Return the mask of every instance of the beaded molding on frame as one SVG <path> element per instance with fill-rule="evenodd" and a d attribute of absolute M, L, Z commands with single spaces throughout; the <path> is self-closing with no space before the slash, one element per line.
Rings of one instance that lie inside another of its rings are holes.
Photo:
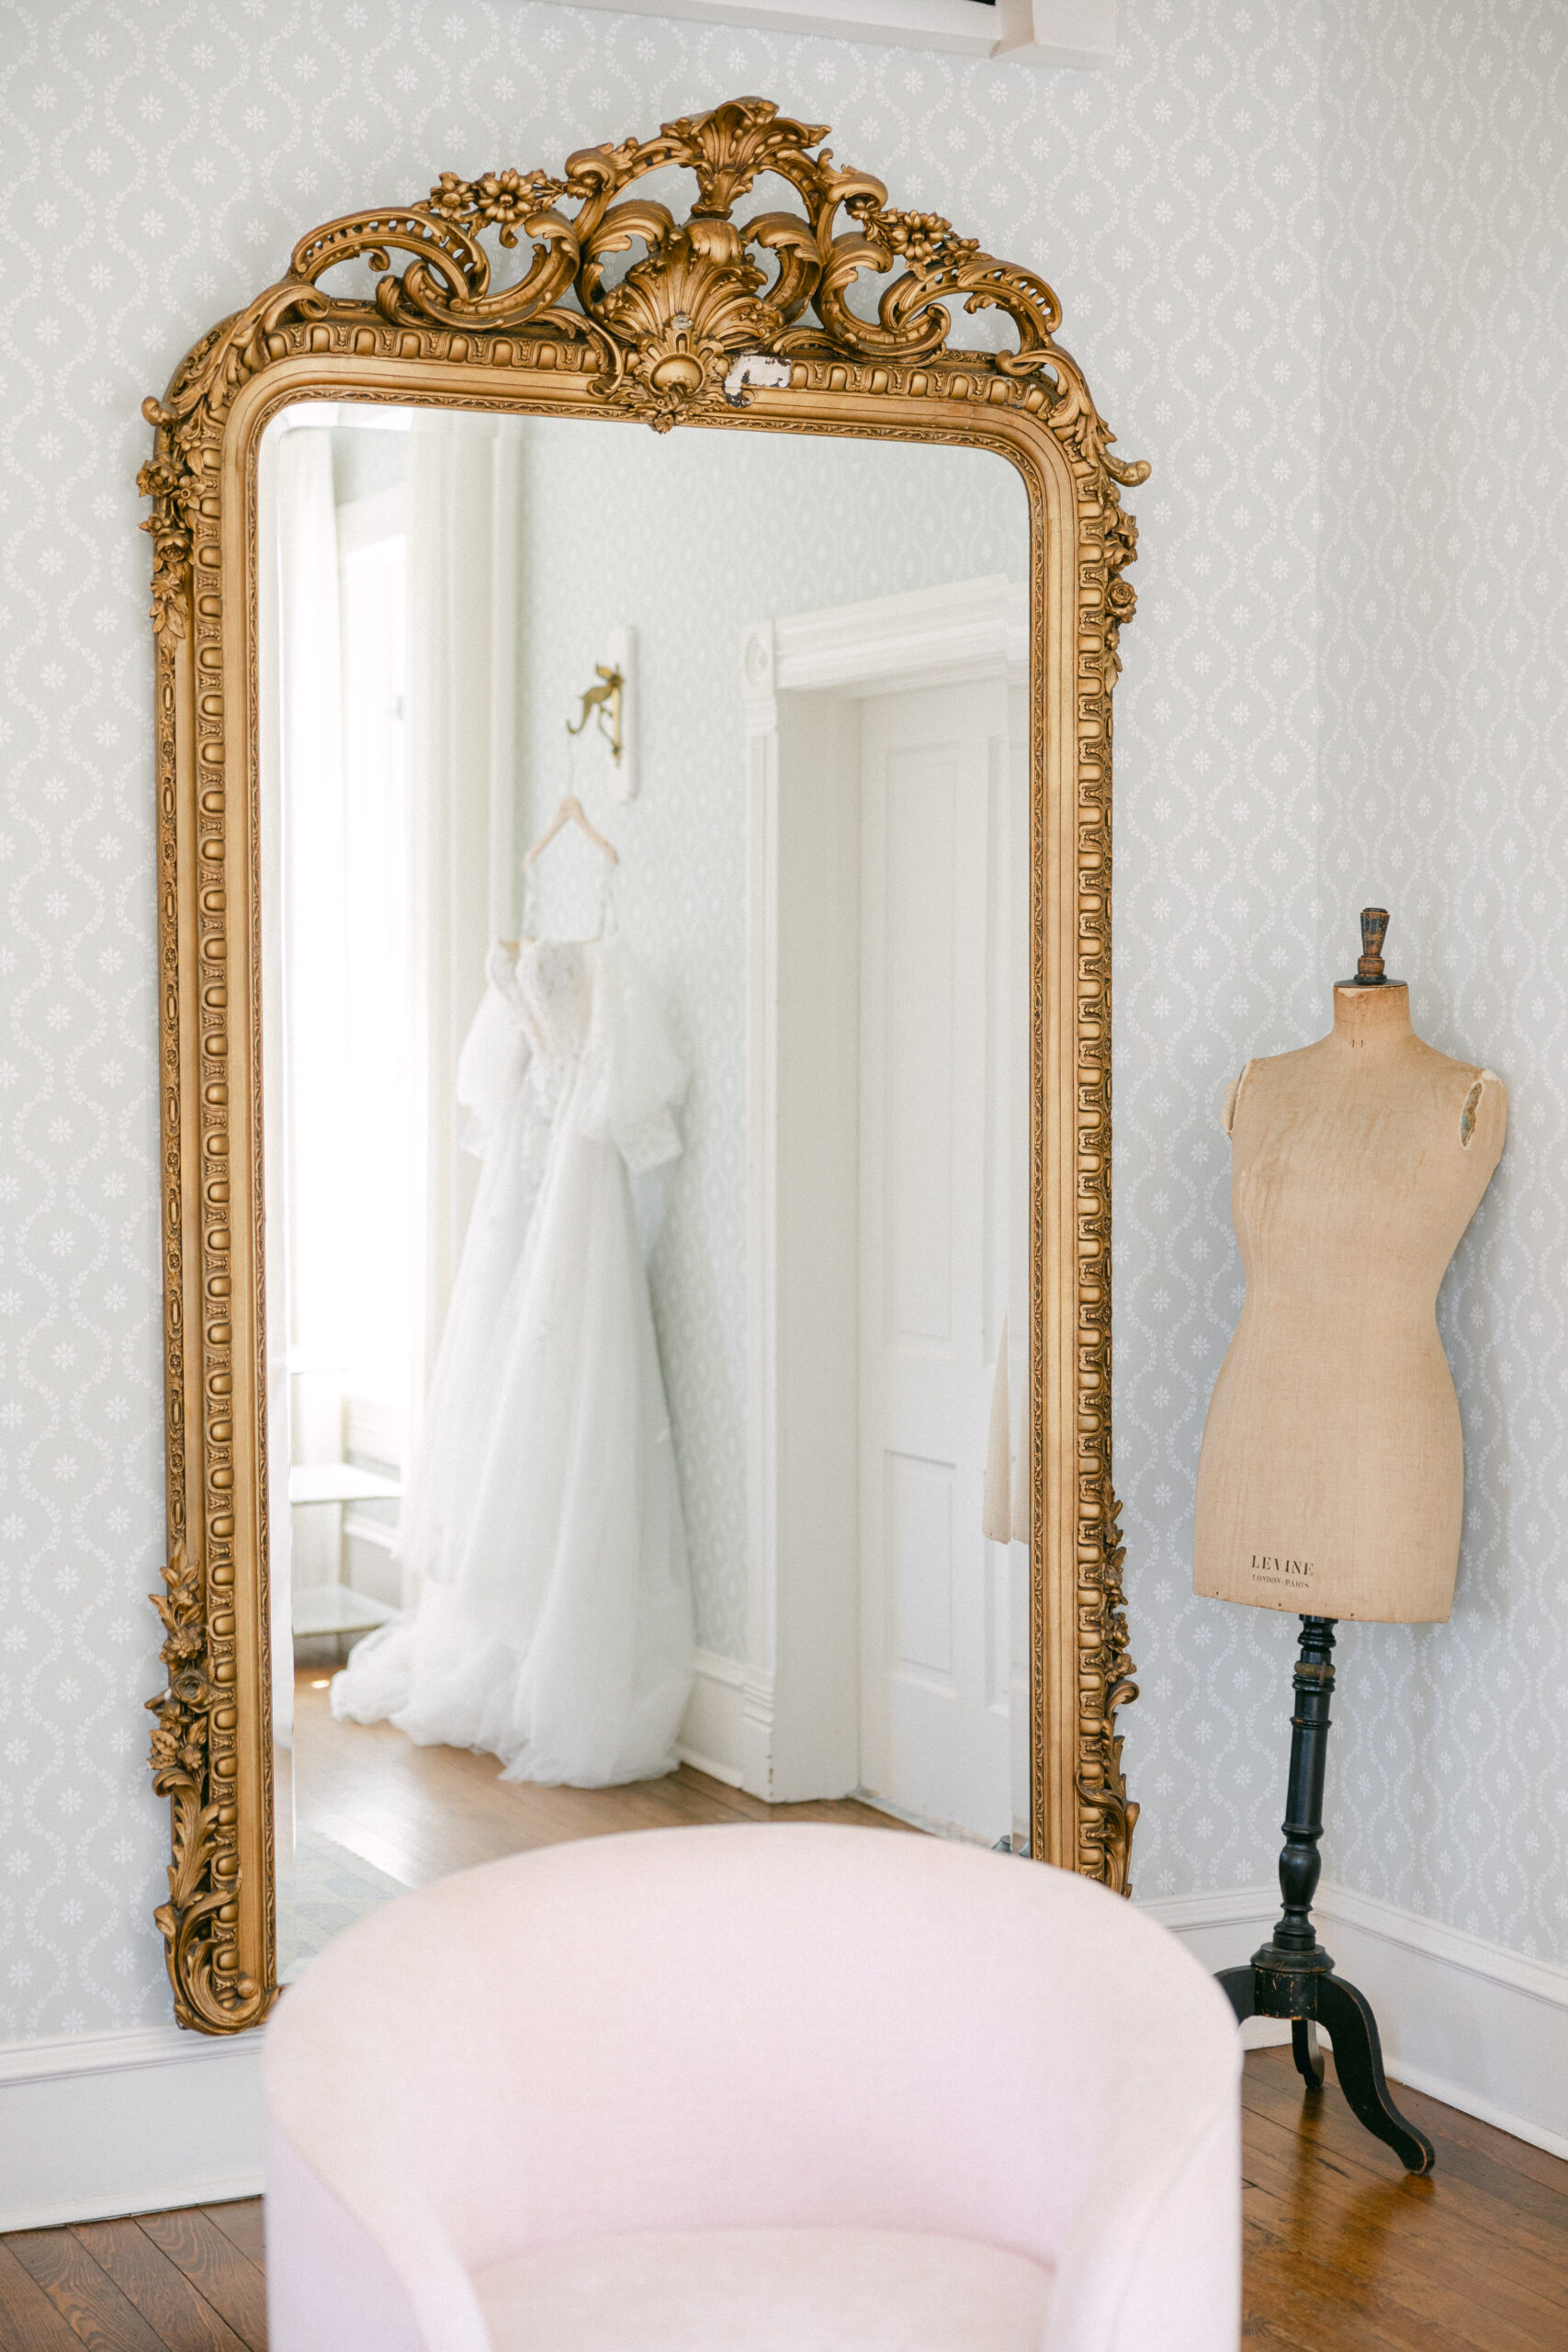
<path fill-rule="evenodd" d="M 891 209 L 879 179 L 834 164 L 825 132 L 750 96 L 664 125 L 657 137 L 581 150 L 558 175 L 507 169 L 468 181 L 446 174 L 424 204 L 352 214 L 316 229 L 296 247 L 288 277 L 203 337 L 145 413 L 157 436 L 138 484 L 152 502 L 156 683 L 168 1521 L 164 1692 L 154 1699 L 153 1784 L 173 1806 L 169 1899 L 157 1912 L 180 2023 L 220 2034 L 258 2022 L 276 1989 L 270 1766 L 258 1761 L 267 1715 L 266 1615 L 258 876 L 241 890 L 232 685 L 233 516 L 224 517 L 225 439 L 234 404 L 255 378 L 302 364 L 367 397 L 579 413 L 592 406 L 652 425 L 738 424 L 986 444 L 1010 457 L 1030 486 L 1038 592 L 1044 469 L 1033 451 L 1044 428 L 1066 460 L 1077 607 L 1065 615 L 1076 699 L 1076 901 L 1073 1045 L 1056 1082 L 1072 1167 L 1057 1257 L 1072 1263 L 1070 1508 L 1077 1533 L 1048 1605 L 1044 1385 L 1035 1388 L 1033 1680 L 1034 1850 L 1125 1892 L 1135 1807 L 1126 1798 L 1115 1712 L 1134 1696 L 1122 1602 L 1118 1510 L 1110 1485 L 1111 985 L 1110 933 L 1111 700 L 1121 627 L 1132 616 L 1135 525 L 1118 497 L 1149 468 L 1119 463 L 1078 366 L 1055 339 L 1061 308 L 1043 278 L 982 252 L 939 216 Z M 1037 1335 L 1046 1329 L 1043 1072 L 1065 1059 L 1046 1037 L 1048 988 L 1040 961 L 1048 879 L 1036 857 L 1032 1017 L 1036 1082 L 1032 1307 Z M 948 345 L 953 300 L 1010 318 L 1017 351 L 965 352 Z M 672 165 L 694 174 L 699 199 L 685 220 L 630 186 Z M 762 172 L 787 181 L 805 207 L 734 222 L 732 209 Z M 324 273 L 355 261 L 377 273 L 373 300 L 323 291 Z M 483 236 L 533 255 L 515 283 L 495 284 Z M 872 320 L 846 299 L 862 273 L 895 273 Z M 451 369 L 440 391 L 398 390 L 397 373 Z M 248 524 L 250 689 L 255 689 L 254 527 Z M 1031 650 L 1037 678 L 1047 651 L 1040 593 L 1033 595 Z M 1045 759 L 1038 689 L 1032 728 L 1036 807 Z M 607 265 L 637 244 L 643 254 L 615 279 Z"/>

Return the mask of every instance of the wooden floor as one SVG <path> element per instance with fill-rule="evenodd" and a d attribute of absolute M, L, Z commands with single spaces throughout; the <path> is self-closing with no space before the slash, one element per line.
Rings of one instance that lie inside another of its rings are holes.
<path fill-rule="evenodd" d="M 1395 2101 L 1433 2140 L 1438 2160 L 1433 2176 L 1413 2178 L 1356 2122 L 1334 2083 L 1308 2100 L 1286 2049 L 1250 2053 L 1244 2087 L 1244 2345 L 1252 2352 L 1539 2352 L 1568 2347 L 1568 2164 L 1409 2089 L 1394 2086 Z"/>
<path fill-rule="evenodd" d="M 834 1820 L 897 1829 L 904 1825 L 852 1799 L 773 1806 L 685 1766 L 665 1779 L 609 1789 L 589 1790 L 503 1782 L 495 1758 L 444 1747 L 416 1747 L 390 1725 L 336 1723 L 330 1713 L 325 1673 L 316 1668 L 297 1675 L 294 1747 L 296 1821 L 299 1828 L 330 1838 L 406 1887 L 418 1887 L 456 1870 L 553 1843 L 622 1831 L 743 1820 Z"/>
<path fill-rule="evenodd" d="M 1568 2165 L 1406 2089 L 1395 2095 L 1437 2146 L 1436 2176 L 1416 2181 L 1354 2122 L 1335 2085 L 1306 2100 L 1285 2050 L 1249 2055 L 1244 2089 L 1245 2343 L 1248 2352 L 1563 2352 L 1568 2346 Z M 742 1818 L 849 1818 L 897 1828 L 887 1817 L 853 1803 L 771 1808 L 687 1768 L 667 1780 L 620 1791 L 546 1790 L 499 1783 L 493 1761 L 440 1749 L 414 1750 L 394 1731 L 333 1724 L 318 1675 L 304 1675 L 299 1693 L 296 1753 L 300 1818 L 405 1886 L 532 1846 L 626 1828 Z M 0 2237 L 0 2352 L 265 2352 L 262 2206 L 255 2199 L 225 2205 Z"/>
<path fill-rule="evenodd" d="M 265 2352 L 265 2328 L 261 2199 L 0 2237 L 0 2352 Z"/>
<path fill-rule="evenodd" d="M 1421 2181 L 1401 2175 L 1388 2153 L 1360 2132 L 1333 2085 L 1309 2103 L 1301 2093 L 1287 2051 L 1249 2055 L 1244 2093 L 1245 2324 L 1247 2352 L 1562 2352 L 1568 2342 L 1568 2165 L 1406 2089 L 1398 2098 L 1437 2145 L 1437 2174 Z M 0 2352 L 265 2352 L 260 2200 L 0 2237 Z"/>

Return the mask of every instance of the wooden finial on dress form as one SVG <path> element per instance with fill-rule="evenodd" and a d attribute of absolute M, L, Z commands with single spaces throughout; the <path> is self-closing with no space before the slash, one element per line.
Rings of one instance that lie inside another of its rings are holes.
<path fill-rule="evenodd" d="M 1386 977 L 1382 951 L 1389 922 L 1389 910 L 1369 906 L 1360 911 L 1362 950 L 1355 976 L 1356 985 L 1373 986 L 1385 984 Z"/>

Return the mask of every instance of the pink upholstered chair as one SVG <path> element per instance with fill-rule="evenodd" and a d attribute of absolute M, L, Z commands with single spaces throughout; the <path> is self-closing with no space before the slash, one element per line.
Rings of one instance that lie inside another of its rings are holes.
<path fill-rule="evenodd" d="M 457 1875 L 369 1916 L 314 1961 L 267 2030 L 270 2352 L 1235 2352 L 1239 2301 L 1239 2047 L 1229 2003 L 1171 1935 L 1083 1878 L 927 1838 L 812 1824 L 646 1832 L 567 1844 Z"/>

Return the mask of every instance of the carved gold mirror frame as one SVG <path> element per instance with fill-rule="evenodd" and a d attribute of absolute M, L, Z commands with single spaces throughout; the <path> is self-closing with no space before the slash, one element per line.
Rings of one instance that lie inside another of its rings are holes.
<path fill-rule="evenodd" d="M 141 478 L 154 542 L 166 1475 L 170 1558 L 161 1600 L 168 1686 L 154 1701 L 153 1784 L 173 1808 L 169 1897 L 157 1910 L 179 2023 L 219 2034 L 257 2024 L 276 1993 L 265 1433 L 256 522 L 257 450 L 269 420 L 301 399 L 424 403 L 626 424 L 863 436 L 990 448 L 1012 463 L 1027 486 L 1031 520 L 1032 1852 L 1125 1891 L 1134 1806 L 1126 1798 L 1114 1713 L 1131 1696 L 1111 1464 L 1110 1166 L 1111 699 L 1135 529 L 1118 495 L 1148 469 L 1118 463 L 1078 365 L 1055 340 L 1060 305 L 1040 277 L 986 254 L 937 216 L 892 209 L 878 179 L 832 162 L 824 131 L 748 97 L 540 171 L 443 177 L 425 203 L 348 216 L 312 232 L 295 250 L 288 277 L 204 336 L 147 413 L 157 440 Z M 1017 350 L 975 352 L 949 346 L 952 298 L 1011 320 Z M 694 174 L 699 200 L 685 220 L 627 187 L 671 164 Z M 734 222 L 731 212 L 761 172 L 783 176 L 804 208 Z M 357 259 L 377 275 L 373 300 L 323 290 L 323 272 Z M 517 282 L 495 285 L 484 235 L 533 253 Z M 894 274 L 873 321 L 849 306 L 863 272 Z M 643 254 L 614 283 L 605 263 L 637 245 Z"/>

